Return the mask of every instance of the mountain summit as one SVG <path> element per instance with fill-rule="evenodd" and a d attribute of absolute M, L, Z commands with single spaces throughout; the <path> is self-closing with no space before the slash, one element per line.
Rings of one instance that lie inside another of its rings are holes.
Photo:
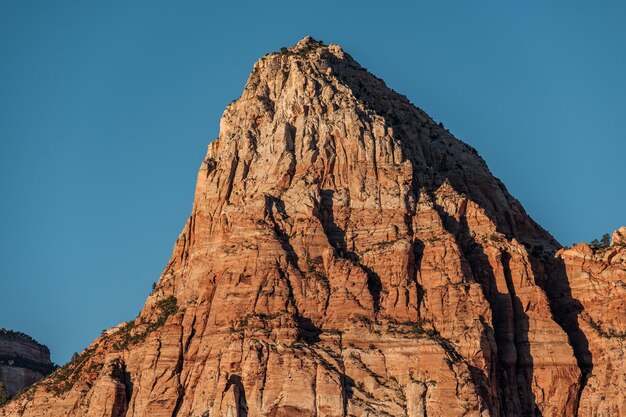
<path fill-rule="evenodd" d="M 583 244 L 565 250 L 522 209 L 473 148 L 453 137 L 447 130 L 363 68 L 337 45 L 325 45 L 308 36 L 292 47 L 265 56 L 255 64 L 240 98 L 227 107 L 221 120 L 219 137 L 211 143 L 199 171 L 192 212 L 175 245 L 173 256 L 137 319 L 106 331 L 74 360 L 1 409 L 0 415 L 120 417 L 367 416 L 593 416 L 626 415 L 626 365 L 624 361 L 626 264 L 625 229 L 609 247 L 593 248 Z"/>

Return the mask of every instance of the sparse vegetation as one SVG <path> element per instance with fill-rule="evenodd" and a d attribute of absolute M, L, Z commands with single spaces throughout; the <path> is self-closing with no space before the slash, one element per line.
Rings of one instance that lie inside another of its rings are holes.
<path fill-rule="evenodd" d="M 7 403 L 9 399 L 9 397 L 5 387 L 1 380 L 0 383 L 0 407 Z"/>
<path fill-rule="evenodd" d="M 490 240 L 494 242 L 503 242 L 504 240 L 501 236 L 495 233 L 492 233 L 489 237 Z"/>
<path fill-rule="evenodd" d="M 609 248 L 610 244 L 610 238 L 609 234 L 604 234 L 601 238 L 600 240 L 596 239 L 592 240 L 589 245 L 593 250 Z"/>
<path fill-rule="evenodd" d="M 256 329 L 270 329 L 269 322 L 276 319 L 280 317 L 280 313 L 267 314 L 261 313 L 249 313 L 240 318 L 236 321 L 232 322 L 229 328 L 229 333 L 232 334 L 237 332 L 241 332 L 245 330 Z"/>
<path fill-rule="evenodd" d="M 58 396 L 63 394 L 70 390 L 79 379 L 87 374 L 97 375 L 100 371 L 102 367 L 102 363 L 97 363 L 90 360 L 98 345 L 96 344 L 91 347 L 86 349 L 80 353 L 74 353 L 70 362 L 55 372 L 46 380 L 45 384 L 46 390 Z M 89 364 L 87 368 L 84 367 Z"/>
<path fill-rule="evenodd" d="M 388 331 L 398 334 L 411 335 L 418 337 L 425 337 L 438 340 L 442 338 L 437 330 L 436 330 L 431 322 L 423 320 L 414 321 L 406 320 L 408 321 L 394 323 L 390 323 Z"/>
<path fill-rule="evenodd" d="M 546 255 L 546 252 L 544 247 L 542 246 L 544 245 L 538 245 L 536 246 L 532 246 L 532 249 L 531 254 L 536 258 L 540 258 Z"/>
<path fill-rule="evenodd" d="M 24 333 L 23 332 L 10 330 L 11 329 L 0 328 L 0 335 L 13 337 L 25 339 L 39 346 L 45 346 L 43 345 L 42 345 L 30 336 Z"/>
<path fill-rule="evenodd" d="M 385 250 L 385 249 L 394 245 L 398 242 L 403 240 L 403 238 L 399 238 L 395 239 L 392 239 L 392 240 L 374 243 L 370 249 L 363 250 L 363 254 L 373 251 L 380 250 Z M 433 237 L 431 241 L 435 241 L 439 239 L 438 237 Z"/>
<path fill-rule="evenodd" d="M 173 296 L 170 296 L 164 299 L 160 300 L 156 303 L 157 310 L 159 308 L 159 314 L 156 321 L 141 324 L 136 326 L 134 322 L 126 322 L 120 329 L 116 335 L 118 339 L 112 346 L 117 350 L 123 350 L 130 346 L 144 341 L 147 335 L 151 333 L 158 328 L 164 325 L 168 317 L 178 312 L 177 298 Z"/>
<path fill-rule="evenodd" d="M 57 395 L 61 395 L 70 390 L 79 379 L 89 375 L 94 378 L 98 375 L 103 365 L 94 358 L 94 354 L 99 344 L 94 345 L 80 353 L 75 352 L 72 357 L 71 361 L 51 375 L 45 384 L 47 391 Z M 171 296 L 157 301 L 156 306 L 158 313 L 156 320 L 135 325 L 135 322 L 127 322 L 114 334 L 110 336 L 113 340 L 112 347 L 117 350 L 121 350 L 125 349 L 129 346 L 144 341 L 147 335 L 165 324 L 168 317 L 177 313 L 179 309 L 176 297 Z M 104 333 L 105 341 L 108 337 Z"/>
<path fill-rule="evenodd" d="M 298 50 L 293 50 L 289 48 L 284 47 L 280 48 L 279 54 L 287 56 L 306 56 L 307 54 L 324 45 L 322 41 L 311 40 L 311 43 L 297 49 Z"/>
<path fill-rule="evenodd" d="M 617 332 L 613 329 L 606 330 L 601 327 L 600 324 L 595 321 L 591 318 L 587 319 L 591 327 L 603 337 L 608 338 L 626 339 L 626 332 Z"/>
<path fill-rule="evenodd" d="M 216 167 L 217 165 L 217 161 L 212 157 L 208 157 L 205 161 L 207 167 L 207 171 L 209 172 L 213 171 Z M 232 104 L 237 100 L 233 100 L 234 101 L 230 103 Z"/>
<path fill-rule="evenodd" d="M 157 302 L 157 307 L 162 311 L 157 322 L 159 328 L 163 324 L 168 317 L 178 312 L 177 300 L 175 296 L 170 296 L 166 298 Z"/>

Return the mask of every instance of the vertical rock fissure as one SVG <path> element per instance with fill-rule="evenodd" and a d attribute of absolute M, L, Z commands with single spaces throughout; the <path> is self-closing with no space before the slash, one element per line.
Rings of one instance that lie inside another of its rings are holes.
<path fill-rule="evenodd" d="M 234 180 L 239 162 L 238 152 L 235 148 L 235 153 L 232 160 L 229 175 L 227 181 L 227 187 L 225 195 L 225 201 L 229 201 L 233 188 L 234 184 Z"/>
<path fill-rule="evenodd" d="M 498 313 L 498 295 L 495 288 L 495 275 L 484 251 L 484 247 L 476 241 L 469 228 L 467 221 L 465 207 L 459 221 L 451 216 L 437 202 L 431 191 L 428 195 L 441 219 L 444 227 L 448 232 L 455 236 L 459 248 L 463 256 L 467 261 L 471 271 L 473 279 L 479 284 L 492 312 L 491 323 L 494 333 L 494 339 L 497 349 L 497 362 L 493 364 L 495 368 L 496 380 L 487 377 L 489 384 L 496 386 L 497 400 L 499 406 L 498 415 L 506 416 L 512 400 L 507 389 L 507 379 L 504 365 L 501 360 L 502 352 L 506 349 L 504 335 L 507 331 L 505 321 Z M 491 398 L 482 398 L 488 403 L 492 403 Z"/>
<path fill-rule="evenodd" d="M 511 255 L 507 251 L 502 251 L 500 255 L 506 286 L 510 297 L 514 335 L 514 344 L 516 348 L 516 355 L 515 370 L 518 383 L 518 392 L 519 400 L 522 405 L 522 412 L 537 417 L 542 415 L 537 406 L 532 388 L 533 360 L 530 350 L 530 345 L 528 339 L 529 324 L 527 315 L 524 313 L 521 301 L 516 293 L 510 266 Z M 520 334 L 520 329 L 526 332 L 526 334 Z M 524 363 L 525 358 L 529 363 Z M 521 386 L 518 382 L 522 382 Z"/>
<path fill-rule="evenodd" d="M 263 377 L 260 392 L 260 404 L 263 404 L 264 395 L 265 391 L 265 388 L 267 384 L 267 369 L 270 358 L 271 353 L 271 349 L 267 347 L 268 346 L 264 344 L 263 346 L 267 349 L 267 357 L 264 364 L 263 369 Z"/>
<path fill-rule="evenodd" d="M 245 389 L 240 376 L 234 374 L 229 377 L 224 389 L 223 395 L 231 389 L 233 390 L 233 394 L 235 402 L 236 412 L 236 417 L 248 417 L 248 408 L 246 396 Z"/>
<path fill-rule="evenodd" d="M 196 329 L 195 326 L 197 317 L 194 313 L 194 316 L 191 325 L 191 331 L 188 336 L 185 343 L 184 348 L 184 352 L 187 352 L 192 341 L 196 333 Z"/>
<path fill-rule="evenodd" d="M 339 348 L 340 352 L 339 356 L 340 360 L 340 364 L 339 362 L 341 372 L 340 377 L 341 390 L 342 400 L 342 413 L 343 411 L 342 417 L 347 417 L 348 403 L 348 394 L 346 385 L 347 383 L 346 381 L 345 366 L 343 354 L 344 354 L 343 349 L 343 333 L 339 331 Z"/>
<path fill-rule="evenodd" d="M 314 376 L 312 379 L 312 385 L 313 405 L 314 417 L 318 417 L 318 405 L 317 394 L 318 396 L 317 389 L 318 367 L 318 363 L 315 363 L 314 370 L 315 368 Z"/>
<path fill-rule="evenodd" d="M 173 372 L 176 376 L 177 389 L 177 397 L 175 405 L 171 415 L 171 417 L 176 417 L 180 411 L 185 395 L 185 391 L 181 383 L 181 377 L 183 368 L 184 358 L 184 353 L 183 330 L 182 326 L 180 329 L 179 344 L 179 349 L 177 361 Z"/>
<path fill-rule="evenodd" d="M 130 373 L 127 371 L 125 361 L 122 365 L 122 372 L 123 382 L 125 389 L 125 396 L 126 404 L 124 414 L 125 416 L 128 410 L 131 400 L 133 393 L 133 385 Z"/>
<path fill-rule="evenodd" d="M 593 358 L 589 346 L 589 340 L 578 324 L 578 317 L 583 310 L 581 302 L 573 296 L 563 261 L 559 258 L 554 258 L 547 260 L 548 274 L 544 275 L 537 272 L 540 268 L 536 263 L 537 259 L 531 258 L 531 266 L 536 276 L 541 277 L 536 281 L 546 295 L 555 321 L 566 333 L 581 373 L 579 385 L 575 400 L 575 415 L 578 416 L 581 397 L 594 367 Z"/>
<path fill-rule="evenodd" d="M 313 213 L 320 222 L 330 245 L 335 249 L 336 254 L 340 257 L 349 261 L 360 268 L 366 273 L 367 281 L 367 286 L 373 301 L 373 309 L 375 314 L 379 312 L 380 308 L 380 300 L 382 289 L 382 283 L 380 277 L 377 272 L 370 267 L 360 262 L 360 258 L 355 252 L 348 249 L 346 239 L 346 231 L 335 222 L 333 207 L 334 203 L 333 200 L 334 190 L 322 189 L 320 191 L 321 199 L 314 209 Z"/>

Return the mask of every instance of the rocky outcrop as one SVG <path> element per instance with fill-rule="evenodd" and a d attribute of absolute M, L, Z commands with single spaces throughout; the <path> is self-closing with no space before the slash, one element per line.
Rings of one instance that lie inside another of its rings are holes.
<path fill-rule="evenodd" d="M 225 109 L 218 138 L 212 142 L 199 171 L 192 213 L 175 245 L 173 256 L 138 318 L 106 332 L 74 360 L 4 408 L 0 415 L 133 416 L 273 416 L 571 416 L 618 411 L 622 396 L 605 397 L 601 410 L 595 390 L 623 376 L 622 346 L 607 347 L 600 331 L 579 321 L 588 307 L 576 288 L 576 265 L 558 243 L 528 216 L 475 151 L 360 66 L 336 44 L 327 46 L 307 37 L 293 47 L 266 56 L 256 63 L 241 97 Z M 618 331 L 622 277 L 619 265 L 592 287 L 614 307 L 615 318 L 600 314 L 595 323 L 603 332 Z M 590 254 L 599 262 L 617 262 L 614 257 Z M 601 372 L 596 360 L 603 355 L 608 361 Z"/>
<path fill-rule="evenodd" d="M 23 333 L 4 329 L 0 329 L 0 381 L 7 396 L 11 397 L 21 390 L 39 380 L 53 371 L 55 367 L 50 360 L 50 353 L 47 347 L 39 343 L 29 336 Z"/>
<path fill-rule="evenodd" d="M 570 326 L 577 329 L 578 337 L 572 341 L 582 351 L 581 368 L 585 370 L 584 387 L 580 398 L 579 416 L 617 416 L 626 415 L 626 243 L 626 226 L 613 233 L 612 243 L 609 247 L 593 249 L 584 243 L 557 252 L 557 259 L 562 263 L 564 271 L 567 276 L 567 287 L 561 288 L 558 294 L 567 301 L 561 303 L 559 313 L 565 317 Z"/>

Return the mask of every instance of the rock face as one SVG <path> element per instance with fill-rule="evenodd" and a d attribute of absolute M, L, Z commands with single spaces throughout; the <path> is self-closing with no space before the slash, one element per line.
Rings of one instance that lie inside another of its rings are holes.
<path fill-rule="evenodd" d="M 622 227 L 614 233 L 611 246 L 594 250 L 584 243 L 557 252 L 557 257 L 563 264 L 568 279 L 565 286 L 558 288 L 556 300 L 560 300 L 561 296 L 574 299 L 575 303 L 557 303 L 559 314 L 563 315 L 566 323 L 571 327 L 579 329 L 574 343 L 580 345 L 584 353 L 582 369 L 586 371 L 585 379 L 586 383 L 580 401 L 579 416 L 626 416 L 626 242 L 626 227 Z"/>
<path fill-rule="evenodd" d="M 47 347 L 39 343 L 26 334 L 21 333 L 4 329 L 0 329 L 0 381 L 4 387 L 5 393 L 10 397 L 14 395 L 21 390 L 39 380 L 50 373 L 54 370 L 54 366 L 50 360 L 50 353 Z"/>
<path fill-rule="evenodd" d="M 585 246 L 565 250 L 528 216 L 475 151 L 360 66 L 337 45 L 328 46 L 307 37 L 293 47 L 266 56 L 256 63 L 241 97 L 225 109 L 218 138 L 210 144 L 199 172 L 192 213 L 177 241 L 169 263 L 138 318 L 106 332 L 73 361 L 6 406 L 0 416 L 191 416 L 195 417 L 292 416 L 613 416 L 625 414 L 624 309 L 626 275 L 623 245 L 596 252 Z"/>

